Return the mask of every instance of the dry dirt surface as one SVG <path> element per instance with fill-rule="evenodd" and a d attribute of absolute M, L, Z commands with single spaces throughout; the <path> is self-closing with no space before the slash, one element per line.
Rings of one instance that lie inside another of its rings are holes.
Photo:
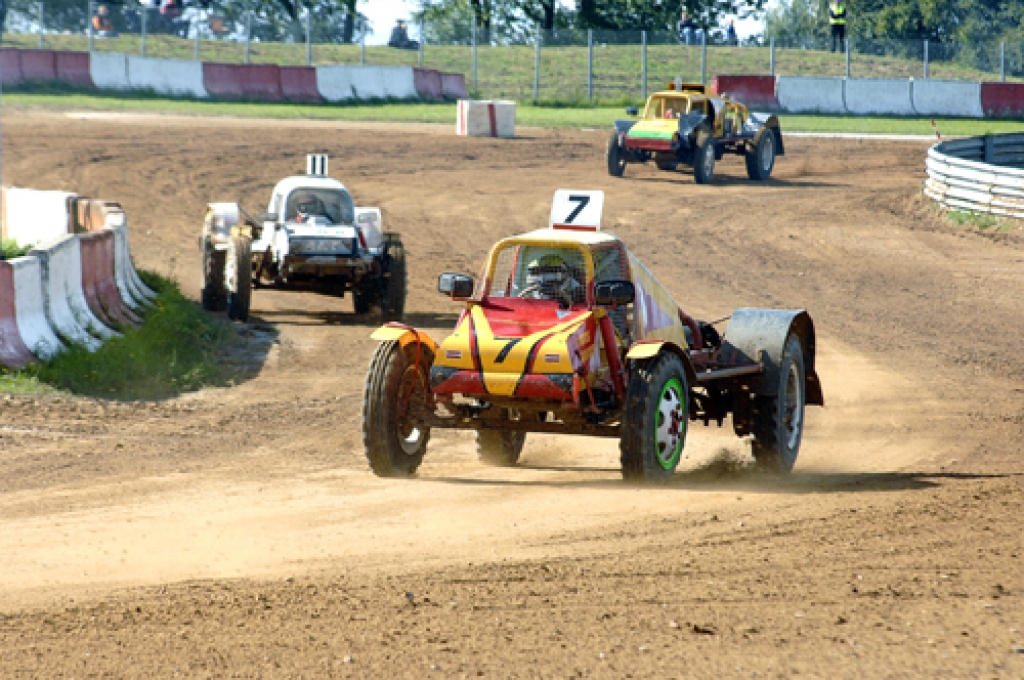
<path fill-rule="evenodd" d="M 259 289 L 251 322 L 240 329 L 240 356 L 252 366 L 252 378 L 159 403 L 130 404 L 61 397 L 0 397 L 0 677 L 367 677 L 1024 677 L 1024 554 L 1021 459 L 1024 436 L 1024 237 L 951 225 L 921 197 L 924 143 L 793 138 L 769 183 L 748 182 L 740 158 L 720 161 L 713 185 L 696 187 L 690 174 L 630 166 L 623 180 L 604 171 L 605 132 L 524 130 L 514 141 L 457 138 L 445 127 L 67 115 L 9 109 L 4 116 L 4 183 L 60 189 L 121 201 L 129 215 L 136 265 L 177 277 L 191 297 L 198 296 L 198 237 L 206 201 L 239 201 L 257 211 L 279 177 L 303 171 L 306 152 L 325 152 L 360 204 L 382 206 L 388 228 L 402 233 L 412 262 L 408 321 L 443 337 L 459 309 L 434 291 L 438 272 L 476 272 L 496 238 L 543 226 L 556 187 L 605 189 L 605 227 L 621 236 L 694 316 L 717 319 L 739 306 L 807 308 L 816 320 L 825 408 L 811 410 L 800 460 L 787 478 L 750 471 L 748 445 L 723 428 L 693 425 L 682 470 L 664 487 L 636 489 L 620 482 L 615 441 L 531 435 L 518 469 L 491 469 L 476 463 L 471 434 L 436 432 L 420 474 L 409 480 L 377 480 L 362 454 L 360 405 L 373 324 L 352 318 L 350 300 Z"/>

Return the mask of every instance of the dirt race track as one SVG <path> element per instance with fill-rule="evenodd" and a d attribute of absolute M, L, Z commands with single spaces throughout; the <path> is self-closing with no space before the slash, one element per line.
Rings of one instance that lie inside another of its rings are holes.
<path fill-rule="evenodd" d="M 517 141 L 455 138 L 446 127 L 104 117 L 8 110 L 4 117 L 4 183 L 69 190 L 121 201 L 129 214 L 136 265 L 176 276 L 189 296 L 198 296 L 197 238 L 207 200 L 238 200 L 258 211 L 278 178 L 303 170 L 305 152 L 325 152 L 360 204 L 382 206 L 387 227 L 401 232 L 412 260 L 408 321 L 443 336 L 459 310 L 433 290 L 441 270 L 476 272 L 495 239 L 544 225 L 555 188 L 604 188 L 606 228 L 620 235 L 693 315 L 717 319 L 739 306 L 806 307 L 816 320 L 825 409 L 812 409 L 797 469 L 783 480 L 749 471 L 749 452 L 728 428 L 693 426 L 681 472 L 663 489 L 624 486 L 614 441 L 531 436 L 518 469 L 490 469 L 476 463 L 472 435 L 435 433 L 421 472 L 412 480 L 380 480 L 371 475 L 362 454 L 360 405 L 372 327 L 351 317 L 351 302 L 308 294 L 258 290 L 240 357 L 253 368 L 251 380 L 155 404 L 121 404 L 69 398 L 5 397 L 0 406 L 0 677 L 831 677 L 1024 677 L 1024 408 L 1024 232 L 988 233 L 947 223 L 920 195 L 925 143 L 791 139 L 770 183 L 751 184 L 738 157 L 719 162 L 713 186 L 695 187 L 691 175 L 631 166 L 622 181 L 607 177 L 603 159 L 605 133 L 525 130 Z"/>

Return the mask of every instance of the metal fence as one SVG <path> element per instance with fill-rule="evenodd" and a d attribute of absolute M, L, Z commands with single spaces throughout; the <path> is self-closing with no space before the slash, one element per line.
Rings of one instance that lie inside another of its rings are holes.
<path fill-rule="evenodd" d="M 949 208 L 1024 218 L 1024 134 L 1014 133 L 941 142 L 930 148 L 926 162 L 927 178 L 923 193 Z"/>
<path fill-rule="evenodd" d="M 968 45 L 919 41 L 851 40 L 840 46 L 822 37 L 782 41 L 752 39 L 730 44 L 717 31 L 680 36 L 670 32 L 534 30 L 515 36 L 495 36 L 473 26 L 411 25 L 405 48 L 366 44 L 364 35 L 347 25 L 344 13 L 307 13 L 294 20 L 283 20 L 252 12 L 232 13 L 191 7 L 179 12 L 141 4 L 104 4 L 96 0 L 57 4 L 17 0 L 10 5 L 1 41 L 8 47 L 121 52 L 149 56 L 231 63 L 408 65 L 466 74 L 468 87 L 475 96 L 533 101 L 619 101 L 640 99 L 674 79 L 706 83 L 715 75 L 796 75 L 1001 81 L 1024 79 L 1024 43 L 983 43 Z M 102 4 L 105 18 L 97 22 Z"/>

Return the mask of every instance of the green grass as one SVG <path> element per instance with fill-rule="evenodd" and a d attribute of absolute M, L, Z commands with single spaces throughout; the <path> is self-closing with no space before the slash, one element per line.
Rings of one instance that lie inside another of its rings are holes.
<path fill-rule="evenodd" d="M 33 246 L 21 246 L 13 239 L 3 239 L 0 243 L 0 252 L 2 252 L 3 259 L 12 259 L 26 254 Z"/>
<path fill-rule="evenodd" d="M 144 93 L 112 93 L 78 90 L 64 86 L 52 85 L 10 88 L 3 95 L 3 106 L 13 108 L 40 108 L 66 111 L 92 110 L 137 113 L 209 116 L 229 116 L 280 119 L 303 119 L 437 123 L 455 125 L 455 105 L 451 103 L 424 103 L 388 102 L 341 104 L 281 104 L 171 99 Z M 934 135 L 929 118 L 784 115 L 780 116 L 783 132 L 824 132 Z M 518 106 L 517 125 L 525 127 L 572 128 L 608 128 L 616 118 L 625 117 L 624 106 L 572 107 L 562 105 Z M 962 136 L 1024 131 L 1024 122 L 1012 120 L 938 119 L 935 123 L 943 136 Z"/>
<path fill-rule="evenodd" d="M 532 98 L 535 53 L 532 45 L 501 46 L 481 45 L 477 51 L 478 96 L 489 98 L 511 98 L 522 101 Z M 594 48 L 594 88 L 597 99 L 640 98 L 641 45 L 604 44 L 599 35 Z M 587 46 L 546 46 L 541 49 L 540 100 L 572 101 L 587 97 Z M 678 77 L 699 82 L 701 73 L 700 46 L 648 45 L 648 87 L 653 90 Z M 770 58 L 768 47 L 708 46 L 706 70 L 709 79 L 717 74 L 768 75 Z M 788 75 L 844 76 L 845 56 L 823 50 L 779 49 L 775 53 L 776 74 Z M 852 77 L 920 78 L 924 75 L 921 59 L 855 54 L 850 55 Z M 465 74 L 471 86 L 472 52 L 469 45 L 426 45 L 422 67 Z M 303 66 L 306 62 L 305 43 L 251 43 L 251 62 Z M 998 72 L 981 70 L 959 62 L 935 59 L 934 54 L 928 71 L 931 78 L 941 79 L 998 80 Z M 194 59 L 194 41 L 165 35 L 147 36 L 147 56 L 186 59 Z M 245 43 L 211 40 L 202 40 L 199 59 L 210 62 L 244 63 Z M 313 64 L 359 64 L 361 58 L 359 45 L 315 44 L 312 50 Z M 419 66 L 419 53 L 380 46 L 366 46 L 365 57 L 366 64 Z M 94 50 L 141 54 L 141 39 L 133 34 L 111 39 L 95 39 Z M 46 35 L 45 48 L 63 50 L 88 50 L 88 39 L 83 35 Z M 4 34 L 3 43 L 7 47 L 37 48 L 38 35 Z"/>
<path fill-rule="evenodd" d="M 122 336 L 108 340 L 94 353 L 80 347 L 71 347 L 50 361 L 28 366 L 17 372 L 0 372 L 0 391 L 16 392 L 63 391 L 78 395 L 120 400 L 165 398 L 213 384 L 225 384 L 232 377 L 218 360 L 218 354 L 224 350 L 235 336 L 232 328 L 226 321 L 208 315 L 195 303 L 183 297 L 176 283 L 155 274 L 140 272 L 147 284 L 159 293 L 155 305 L 145 313 L 145 323 L 140 329 L 125 329 Z"/>
<path fill-rule="evenodd" d="M 1005 232 L 1015 229 L 1020 229 L 1019 220 L 1013 220 L 996 216 L 991 214 L 953 209 L 948 211 L 946 215 L 948 219 L 958 225 L 968 225 L 982 231 L 993 229 L 999 232 Z"/>

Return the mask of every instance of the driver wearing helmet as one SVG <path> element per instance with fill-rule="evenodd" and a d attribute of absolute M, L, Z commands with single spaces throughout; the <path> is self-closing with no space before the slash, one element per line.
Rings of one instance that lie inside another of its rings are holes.
<path fill-rule="evenodd" d="M 581 293 L 583 286 L 574 278 L 572 270 L 562 257 L 554 254 L 548 254 L 530 262 L 527 268 L 526 288 L 521 292 L 520 297 L 536 299 L 555 300 L 566 305 L 571 305 Z"/>
<path fill-rule="evenodd" d="M 322 200 L 314 194 L 307 191 L 297 195 L 295 203 L 296 209 L 295 222 L 305 222 L 309 217 L 316 216 L 327 216 L 327 210 Z"/>

